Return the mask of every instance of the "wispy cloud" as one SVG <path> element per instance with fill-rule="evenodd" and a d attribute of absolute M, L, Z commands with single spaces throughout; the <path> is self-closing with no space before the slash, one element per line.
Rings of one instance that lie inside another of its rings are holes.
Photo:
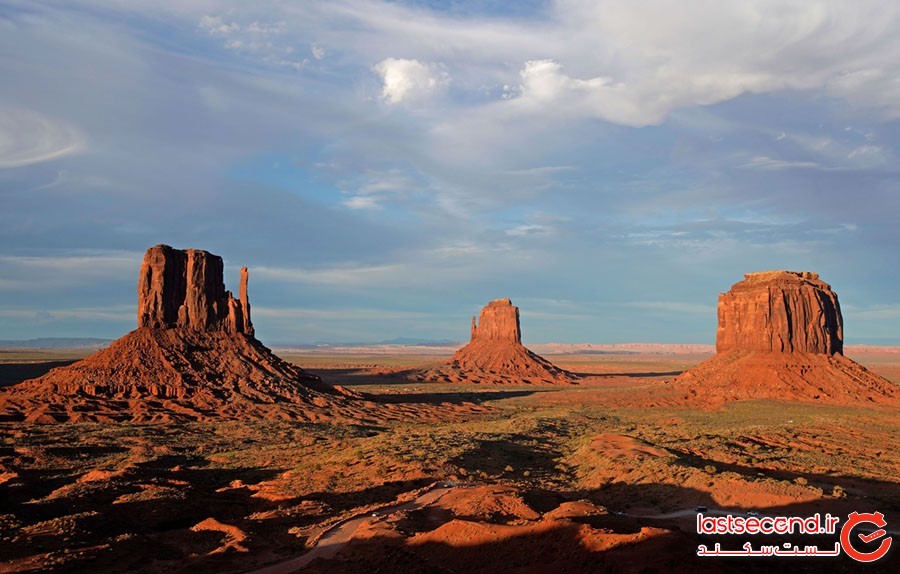
<path fill-rule="evenodd" d="M 896 297 L 900 201 L 895 118 L 900 117 L 900 5 L 884 1 L 743 2 L 559 1 L 517 3 L 362 0 L 147 2 L 13 0 L 0 12 L 0 73 L 4 79 L 0 107 L 0 286 L 7 304 L 24 309 L 118 305 L 133 306 L 135 274 L 143 249 L 160 242 L 208 249 L 250 269 L 259 307 L 311 310 L 398 310 L 439 315 L 506 294 L 519 301 L 540 332 L 559 340 L 655 336 L 707 340 L 710 316 L 700 307 L 748 271 L 781 266 L 814 271 L 887 315 Z M 374 341 L 379 329 L 431 329 L 426 317 L 385 318 L 365 325 Z M 326 319 L 305 321 L 309 336 L 358 338 L 349 316 L 336 333 Z M 295 339 L 290 322 L 262 311 L 258 327 Z M 0 325 L 7 332 L 35 329 L 28 317 L 10 317 Z M 890 323 L 873 317 L 858 323 L 884 337 Z M 572 308 L 533 303 L 540 299 L 570 301 Z M 446 317 L 436 328 L 451 333 L 458 325 Z"/>
<path fill-rule="evenodd" d="M 136 276 L 143 254 L 126 252 L 115 252 L 84 255 L 64 255 L 36 256 L 0 255 L 0 263 L 12 279 L 0 282 L 0 291 L 44 291 L 82 285 L 95 284 L 104 280 L 113 281 Z"/>
<path fill-rule="evenodd" d="M 844 313 L 852 319 L 864 320 L 891 321 L 895 321 L 900 318 L 900 304 L 881 304 L 865 307 L 843 305 Z"/>
<path fill-rule="evenodd" d="M 49 117 L 28 109 L 0 107 L 0 169 L 21 167 L 44 162 L 75 154 L 83 150 L 86 145 L 86 139 L 79 129 L 69 122 Z"/>
<path fill-rule="evenodd" d="M 547 225 L 535 224 L 522 224 L 506 230 L 507 235 L 515 237 L 535 237 L 552 235 L 555 233 L 555 229 Z"/>
<path fill-rule="evenodd" d="M 311 269 L 281 268 L 265 266 L 254 267 L 253 271 L 255 275 L 270 279 L 289 282 L 310 283 L 339 286 L 354 286 L 378 284 L 386 280 L 394 281 L 402 271 L 402 266 L 397 264 L 389 265 L 364 265 L 333 267 L 321 269 Z"/>
<path fill-rule="evenodd" d="M 132 320 L 136 321 L 135 308 L 122 305 L 114 305 L 103 307 L 42 308 L 6 308 L 0 307 L 0 317 L 30 320 L 46 323 L 58 321 L 82 320 L 87 321 L 110 321 L 119 322 Z"/>
<path fill-rule="evenodd" d="M 775 159 L 764 156 L 758 156 L 753 158 L 742 166 L 749 169 L 775 170 L 798 169 L 815 169 L 821 167 L 817 163 L 809 161 L 790 161 Z"/>
<path fill-rule="evenodd" d="M 334 308 L 328 309 L 314 308 L 266 307 L 254 306 L 252 310 L 254 317 L 278 320 L 296 320 L 300 319 L 321 321 L 326 320 L 355 322 L 353 321 L 393 321 L 409 319 L 420 319 L 424 320 L 435 319 L 436 315 L 431 313 L 385 309 L 363 308 Z"/>

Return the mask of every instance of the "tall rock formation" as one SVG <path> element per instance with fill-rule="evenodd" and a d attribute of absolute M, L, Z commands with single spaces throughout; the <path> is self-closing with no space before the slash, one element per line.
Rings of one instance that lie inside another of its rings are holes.
<path fill-rule="evenodd" d="M 481 311 L 479 322 L 475 322 L 474 315 L 470 343 L 478 340 L 503 344 L 521 344 L 521 332 L 519 320 L 519 308 L 512 305 L 511 300 L 507 298 L 490 301 Z"/>
<path fill-rule="evenodd" d="M 414 379 L 435 382 L 506 384 L 570 384 L 576 380 L 577 376 L 559 368 L 529 350 L 521 344 L 521 333 L 518 308 L 507 298 L 492 301 L 482 309 L 478 323 L 474 316 L 472 320 L 470 343 L 456 352 L 447 364 L 440 368 L 415 374 Z"/>
<path fill-rule="evenodd" d="M 127 420 L 138 422 L 219 418 L 255 418 L 272 417 L 302 420 L 325 420 L 362 413 L 362 401 L 347 400 L 353 394 L 330 388 L 314 376 L 276 356 L 254 337 L 248 297 L 248 268 L 241 268 L 239 298 L 235 298 L 224 287 L 222 258 L 201 250 L 177 250 L 163 244 L 148 249 L 141 265 L 138 290 L 138 327 L 102 350 L 72 365 L 54 369 L 43 376 L 0 391 L 0 420 L 22 420 L 39 422 Z"/>
<path fill-rule="evenodd" d="M 837 295 L 815 272 L 768 271 L 748 274 L 718 298 L 717 356 L 684 372 L 671 382 L 672 388 L 680 397 L 674 402 L 720 403 L 731 400 L 763 398 L 841 403 L 891 401 L 900 396 L 897 386 L 843 356 L 843 322 Z"/>
<path fill-rule="evenodd" d="M 246 267 L 241 268 L 240 298 L 236 299 L 225 289 L 223 277 L 223 262 L 221 258 L 206 251 L 193 249 L 179 250 L 166 245 L 157 245 L 146 252 L 140 271 L 138 290 L 138 326 L 153 328 L 183 328 L 201 331 L 216 331 L 223 330 L 229 333 L 242 333 L 253 336 L 247 292 L 248 271 Z"/>
<path fill-rule="evenodd" d="M 833 355 L 843 352 L 843 321 L 837 296 L 828 284 L 820 280 L 818 274 L 808 272 L 771 271 L 746 274 L 744 280 L 734 285 L 729 292 L 720 294 L 718 304 L 717 352 L 740 350 L 767 352 L 800 352 Z"/>

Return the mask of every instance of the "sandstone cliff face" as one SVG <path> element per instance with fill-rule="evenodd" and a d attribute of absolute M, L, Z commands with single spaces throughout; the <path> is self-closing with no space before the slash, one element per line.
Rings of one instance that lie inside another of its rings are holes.
<path fill-rule="evenodd" d="M 717 404 L 733 400 L 770 399 L 826 402 L 844 404 L 859 402 L 894 402 L 900 394 L 895 385 L 843 356 L 843 322 L 837 295 L 816 273 L 783 271 L 749 273 L 729 291 L 719 296 L 716 356 L 684 372 L 672 381 L 670 404 L 684 403 Z"/>
<path fill-rule="evenodd" d="M 503 298 L 492 301 L 482 309 L 479 320 L 476 325 L 474 316 L 472 326 L 471 341 L 481 340 L 514 343 L 521 344 L 521 333 L 519 321 L 519 312 L 518 307 L 512 305 L 511 300 L 507 298 Z"/>
<path fill-rule="evenodd" d="M 356 416 L 363 411 L 346 403 L 350 395 L 323 384 L 320 379 L 277 357 L 253 336 L 247 288 L 248 269 L 242 268 L 238 299 L 224 288 L 222 258 L 201 250 L 178 250 L 162 244 L 147 250 L 140 272 L 138 292 L 138 328 L 115 341 L 110 346 L 74 364 L 52 370 L 40 378 L 22 382 L 6 392 L 0 389 L 0 419 L 42 422 L 128 420 L 136 422 L 273 417 L 310 421 L 331 418 L 337 405 Z"/>
<path fill-rule="evenodd" d="M 203 250 L 180 250 L 164 245 L 157 245 L 146 252 L 141 268 L 138 289 L 138 326 L 154 328 L 184 328 L 202 331 L 222 331 L 253 336 L 254 332 L 250 316 L 250 309 L 247 292 L 248 273 L 246 267 L 242 268 L 239 299 L 235 299 L 225 288 L 223 278 L 223 261 L 220 257 Z"/>
<path fill-rule="evenodd" d="M 795 352 L 834 355 L 843 352 L 843 323 L 837 296 L 828 284 L 820 280 L 818 274 L 807 272 L 772 271 L 746 274 L 744 280 L 734 285 L 730 291 L 719 296 L 718 311 L 717 349 L 719 353 L 736 350 L 791 353 Z"/>

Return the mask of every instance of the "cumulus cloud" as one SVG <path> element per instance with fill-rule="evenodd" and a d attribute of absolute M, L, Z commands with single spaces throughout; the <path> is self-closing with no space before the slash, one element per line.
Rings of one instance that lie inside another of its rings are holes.
<path fill-rule="evenodd" d="M 345 61 L 368 62 L 382 80 L 382 100 L 394 104 L 426 99 L 447 84 L 452 69 L 454 87 L 467 92 L 471 101 L 509 101 L 512 112 L 532 114 L 560 113 L 571 118 L 591 117 L 631 127 L 662 123 L 673 110 L 722 102 L 747 93 L 767 93 L 789 90 L 818 89 L 899 115 L 900 88 L 894 80 L 900 67 L 900 37 L 893 33 L 900 21 L 900 6 L 876 0 L 849 3 L 838 0 L 711 2 L 554 0 L 540 10 L 540 18 L 511 19 L 450 16 L 420 7 L 375 0 L 335 0 L 324 3 L 311 2 L 301 11 L 277 0 L 266 4 L 271 23 L 260 23 L 260 11 L 226 3 L 219 5 L 222 15 L 202 14 L 198 19 L 200 30 L 226 40 L 226 47 L 247 53 L 257 51 L 267 60 L 293 61 L 288 52 L 298 48 L 319 61 L 326 55 L 322 45 L 338 46 Z M 305 36 L 307 41 L 293 45 L 289 38 Z"/>
<path fill-rule="evenodd" d="M 381 78 L 383 84 L 381 96 L 387 103 L 396 104 L 424 99 L 434 94 L 449 82 L 449 78 L 447 74 L 438 70 L 435 66 L 426 64 L 414 59 L 405 59 L 387 58 L 377 63 L 374 69 Z"/>
<path fill-rule="evenodd" d="M 0 108 L 0 168 L 14 168 L 48 161 L 77 153 L 83 149 L 86 141 L 82 133 L 71 123 L 49 117 L 32 110 L 22 109 Z"/>
<path fill-rule="evenodd" d="M 0 60 L 6 82 L 1 105 L 33 110 L 59 133 L 89 134 L 91 151 L 57 165 L 0 171 L 0 190 L 13 207 L 0 213 L 5 273 L 0 290 L 17 308 L 42 309 L 41 299 L 85 297 L 84 306 L 133 301 L 134 262 L 68 260 L 72 249 L 142 249 L 158 241 L 202 247 L 254 266 L 258 306 L 326 308 L 389 307 L 419 309 L 486 300 L 495 295 L 564 297 L 583 307 L 601 291 L 617 302 L 618 321 L 597 321 L 564 337 L 585 338 L 648 336 L 647 316 L 666 310 L 683 313 L 675 328 L 679 338 L 709 337 L 707 313 L 692 305 L 707 302 L 709 285 L 726 287 L 747 270 L 783 266 L 816 269 L 834 283 L 868 291 L 860 300 L 896 306 L 897 230 L 893 216 L 900 208 L 894 164 L 900 138 L 887 118 L 900 113 L 900 5 L 884 1 L 804 1 L 549 0 L 510 12 L 477 0 L 449 11 L 432 2 L 369 0 L 134 2 L 79 0 L 13 2 L 0 18 L 0 51 L 16 56 Z M 0 168 L 71 152 L 71 145 L 46 143 L 0 157 Z M 26 136 L 40 142 L 66 141 L 37 129 L 0 130 L 0 148 Z M 221 221 L 240 221 L 241 233 L 222 234 Z M 30 329 L 28 318 L 4 323 L 6 330 Z M 27 259 L 40 253 L 61 253 L 59 261 Z M 295 320 L 277 327 L 290 340 Z M 538 213 L 571 217 L 565 223 Z"/>

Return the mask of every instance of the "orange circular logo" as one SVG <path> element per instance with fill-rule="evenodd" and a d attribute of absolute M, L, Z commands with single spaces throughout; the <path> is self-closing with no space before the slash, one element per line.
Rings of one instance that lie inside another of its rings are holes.
<path fill-rule="evenodd" d="M 840 540 L 843 551 L 854 560 L 861 562 L 871 562 L 882 558 L 889 550 L 892 543 L 892 537 L 886 536 L 887 532 L 884 529 L 886 522 L 881 512 L 869 513 L 858 513 L 854 511 L 848 517 L 848 521 L 842 526 Z M 851 543 L 851 533 L 854 528 L 862 523 L 868 523 L 878 527 L 875 531 L 868 533 L 858 533 L 859 540 L 867 544 L 882 538 L 881 544 L 875 550 L 868 552 L 858 551 Z"/>

